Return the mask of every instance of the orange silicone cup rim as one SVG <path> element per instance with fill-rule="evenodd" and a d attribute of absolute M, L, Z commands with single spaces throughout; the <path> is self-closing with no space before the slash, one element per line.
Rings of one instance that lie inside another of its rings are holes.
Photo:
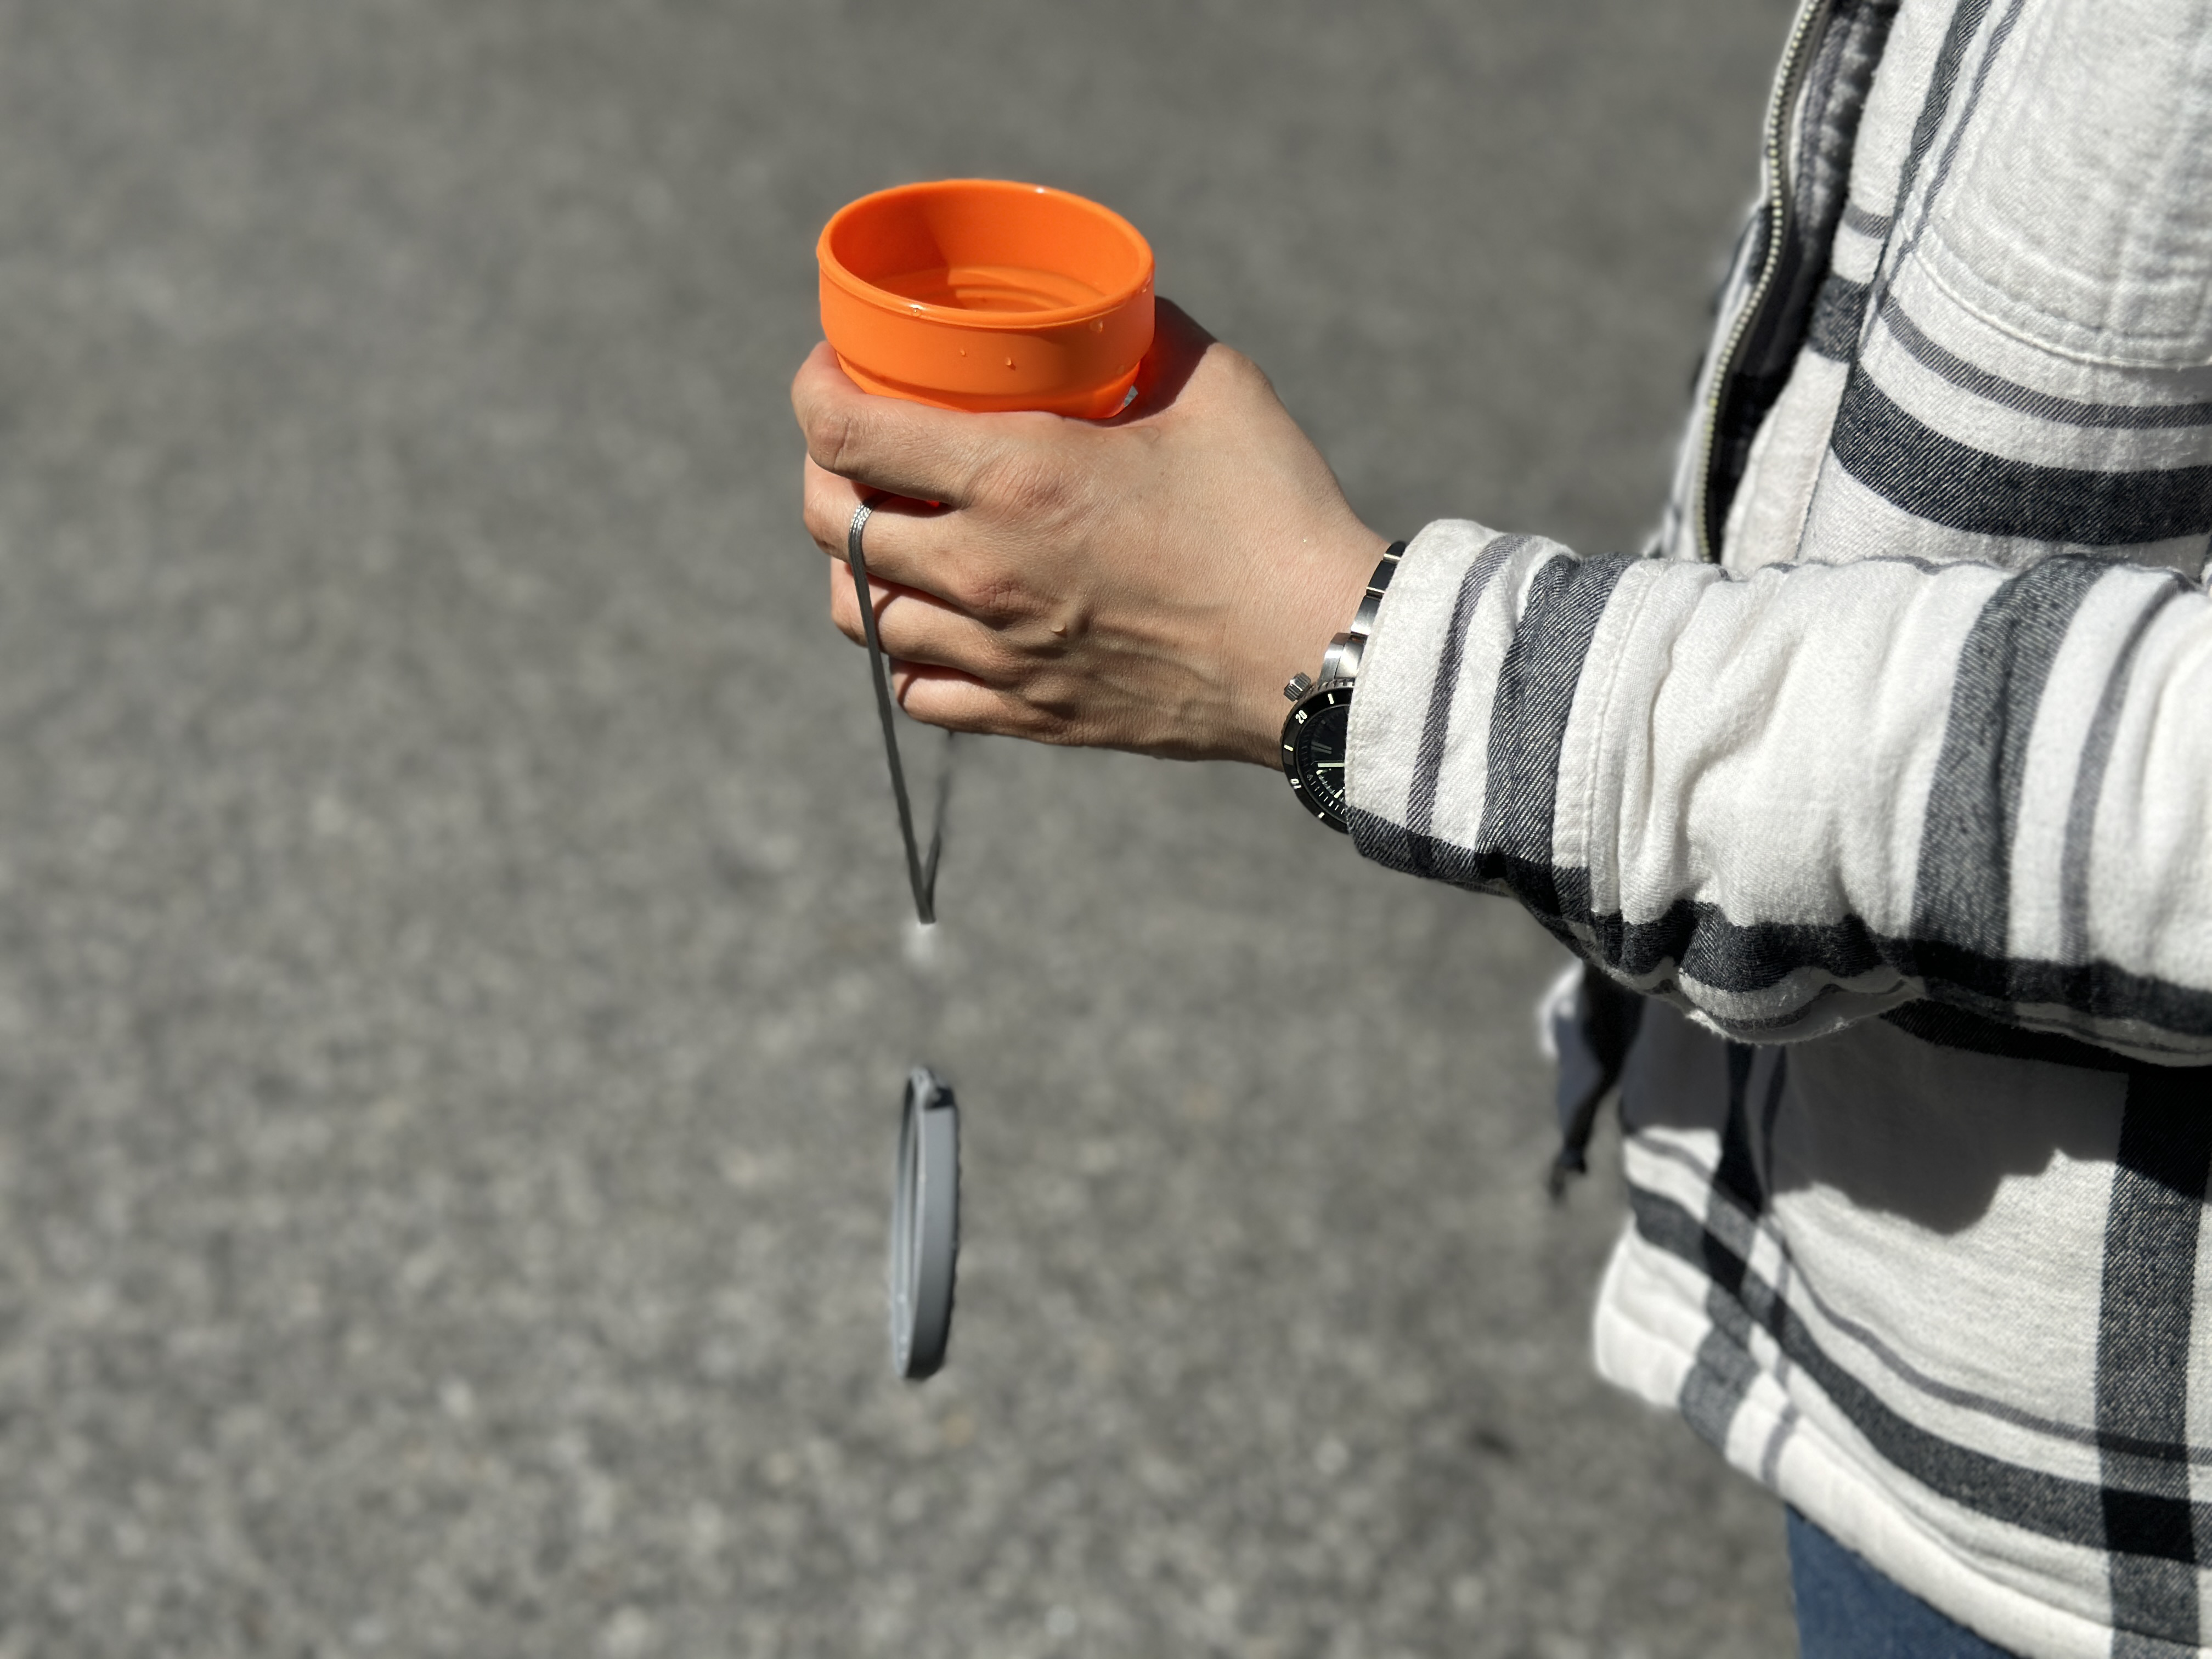
<path fill-rule="evenodd" d="M 1127 306 L 1152 286 L 1157 270 L 1150 241 L 1125 216 L 1092 199 L 1053 186 L 1002 179 L 966 178 L 924 181 L 889 187 L 857 198 L 834 213 L 817 239 L 817 264 L 823 275 L 851 295 L 884 311 L 909 316 L 918 310 L 939 322 L 988 331 L 1040 329 L 1089 321 Z M 1096 301 L 1073 307 L 1031 311 L 975 313 L 912 301 L 869 283 L 848 270 L 833 252 L 833 239 L 845 223 L 894 200 L 962 191 L 1053 197 L 1099 219 L 1124 236 L 1138 253 L 1137 277 Z"/>
<path fill-rule="evenodd" d="M 1002 179 L 957 179 L 898 185 L 858 198 L 834 214 L 817 240 L 823 328 L 846 372 L 867 392 L 966 412 L 1037 410 L 1099 420 L 1119 412 L 1152 342 L 1155 261 L 1150 244 L 1128 220 L 1100 203 L 1054 187 Z M 1073 208 L 1113 234 L 1133 256 L 1133 275 L 1095 301 L 1076 306 L 1016 312 L 975 312 L 916 301 L 868 283 L 843 264 L 834 249 L 839 233 L 856 218 L 903 199 L 963 192 L 1023 200 L 1043 196 Z M 1025 386 L 1004 392 L 956 384 L 924 368 L 931 340 L 961 339 L 1044 360 L 1026 365 Z M 1047 363 L 1064 365 L 1065 373 L 1047 373 Z"/>

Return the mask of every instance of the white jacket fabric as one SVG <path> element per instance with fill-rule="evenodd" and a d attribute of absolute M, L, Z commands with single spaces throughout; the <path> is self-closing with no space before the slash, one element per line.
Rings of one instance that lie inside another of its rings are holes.
<path fill-rule="evenodd" d="M 1632 1218 L 1601 1291 L 1596 1350 L 1606 1375 L 1681 1413 L 1729 1457 L 1907 1588 L 2024 1656 L 2182 1655 L 2212 1644 L 2212 1292 L 2198 1265 L 2212 1151 L 2212 0 L 1809 0 L 1786 54 L 1768 125 L 1765 195 L 1737 250 L 1666 521 L 1643 557 L 1583 557 L 1543 538 L 1441 521 L 1413 538 L 1379 614 L 1352 706 L 1348 782 L 1359 850 L 1392 867 L 1517 898 L 1589 962 L 1648 997 L 1622 1088 Z"/>

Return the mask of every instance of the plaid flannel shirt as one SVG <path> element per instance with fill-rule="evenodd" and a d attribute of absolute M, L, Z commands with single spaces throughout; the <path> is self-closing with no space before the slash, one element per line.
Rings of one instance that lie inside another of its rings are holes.
<path fill-rule="evenodd" d="M 1607 1375 L 1684 1416 L 1729 1457 L 1913 1591 L 2003 1646 L 2033 1656 L 2201 1653 L 2212 1632 L 2212 1326 L 2199 1248 L 2212 1154 L 2212 602 L 2202 586 L 2212 520 L 2212 0 L 1808 0 L 1785 54 L 1767 129 L 1764 193 L 1734 257 L 1668 518 L 1644 557 L 1579 557 L 1546 539 L 1441 521 L 1413 538 L 1381 611 L 1353 704 L 1348 777 L 1358 848 L 1392 867 L 1517 898 L 1610 981 L 1645 994 L 1622 1085 L 1632 1218 L 1599 1295 L 1597 1358 Z"/>

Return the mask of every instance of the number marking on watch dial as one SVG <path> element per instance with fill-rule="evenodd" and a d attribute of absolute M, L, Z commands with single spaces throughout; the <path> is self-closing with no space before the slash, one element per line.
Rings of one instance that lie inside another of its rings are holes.
<path fill-rule="evenodd" d="M 1339 830 L 1348 830 L 1348 807 L 1344 784 L 1351 684 L 1339 684 L 1322 686 L 1304 696 L 1285 722 L 1282 748 L 1282 765 L 1296 796 L 1322 822 Z"/>

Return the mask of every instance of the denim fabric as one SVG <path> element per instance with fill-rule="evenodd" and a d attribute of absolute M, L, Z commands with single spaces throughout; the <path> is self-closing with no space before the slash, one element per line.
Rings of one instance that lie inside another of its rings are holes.
<path fill-rule="evenodd" d="M 2011 1656 L 1949 1619 L 1893 1582 L 1791 1509 L 1788 1513 L 1788 1540 L 1801 1659 L 2012 1659 Z"/>

